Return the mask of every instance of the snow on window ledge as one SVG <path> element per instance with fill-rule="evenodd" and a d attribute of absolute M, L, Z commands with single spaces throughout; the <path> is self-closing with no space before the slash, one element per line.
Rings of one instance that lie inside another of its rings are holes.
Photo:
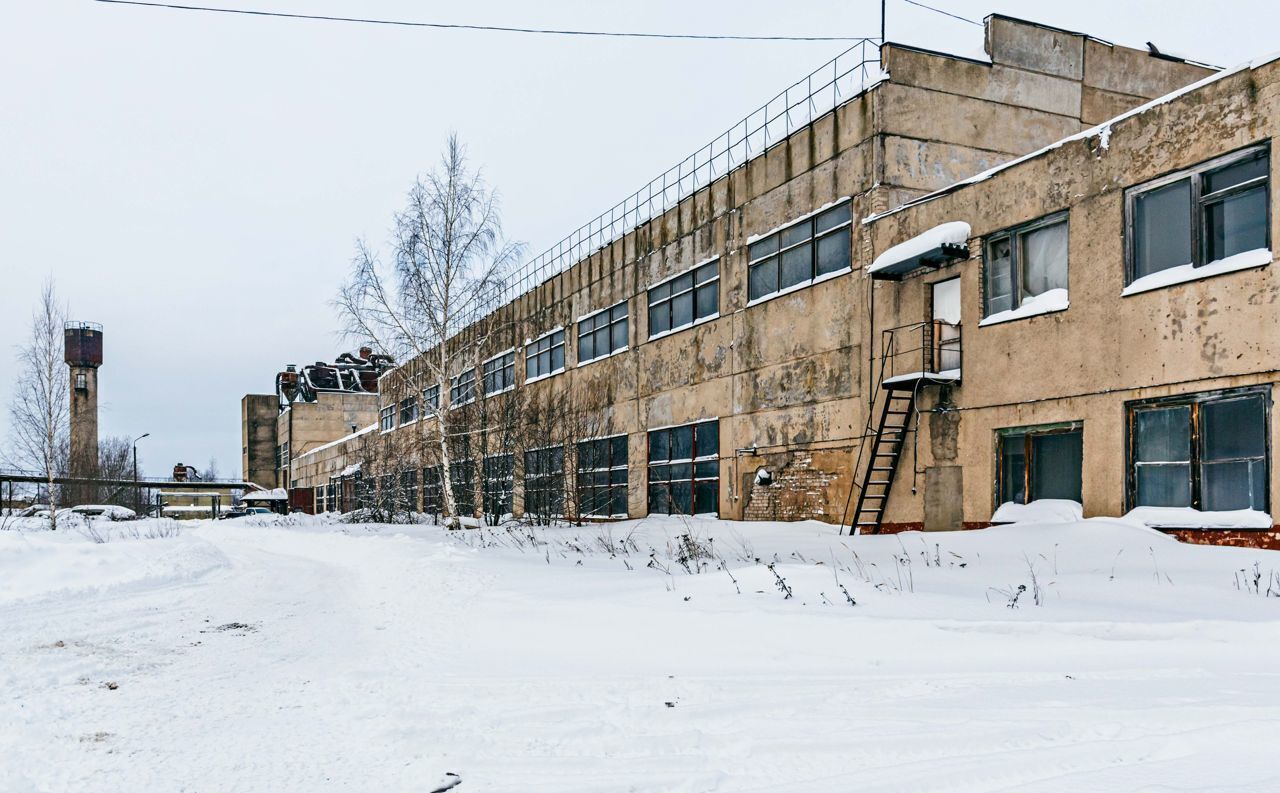
<path fill-rule="evenodd" d="M 1082 520 L 1083 514 L 1082 505 L 1077 501 L 1061 499 L 1038 499 L 1025 504 L 1014 502 L 1005 502 L 998 507 L 991 519 L 991 523 L 1013 523 L 1017 524 L 1040 523 L 1068 523 Z"/>
<path fill-rule="evenodd" d="M 1256 510 L 1248 509 L 1225 511 L 1202 511 L 1189 507 L 1139 507 L 1130 511 L 1123 517 L 1124 521 L 1152 528 L 1181 529 L 1233 529 L 1268 530 L 1273 527 L 1273 520 L 1269 514 Z"/>
<path fill-rule="evenodd" d="M 1069 307 L 1068 290 L 1064 289 L 1053 289 L 1036 296 L 1026 299 L 1019 308 L 998 312 L 987 317 L 979 322 L 979 327 L 987 326 L 1065 310 Z"/>
<path fill-rule="evenodd" d="M 1196 281 L 1222 274 L 1269 265 L 1273 260 L 1271 249 L 1261 248 L 1243 252 L 1197 267 L 1189 263 L 1161 270 L 1137 279 L 1123 289 L 1121 296 L 1134 295 L 1178 284 Z"/>

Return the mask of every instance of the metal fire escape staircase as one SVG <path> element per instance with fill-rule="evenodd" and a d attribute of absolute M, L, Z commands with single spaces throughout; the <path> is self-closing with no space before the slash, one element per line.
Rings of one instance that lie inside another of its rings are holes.
<path fill-rule="evenodd" d="M 874 534 L 880 530 L 913 420 L 917 414 L 917 401 L 924 387 L 937 384 L 951 385 L 959 382 L 960 338 L 958 325 L 935 320 L 883 330 L 878 365 L 878 386 L 873 393 L 868 412 L 868 421 L 854 471 L 862 476 L 854 482 L 857 499 L 848 525 L 850 534 Z M 894 375 L 895 368 L 904 368 L 904 363 L 913 370 L 907 373 Z"/>

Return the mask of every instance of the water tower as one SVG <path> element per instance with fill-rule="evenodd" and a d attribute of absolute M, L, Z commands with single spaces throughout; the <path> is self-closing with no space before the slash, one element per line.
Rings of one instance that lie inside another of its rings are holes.
<path fill-rule="evenodd" d="M 74 321 L 64 324 L 64 360 L 70 368 L 70 473 L 74 476 L 92 477 L 96 474 L 98 455 L 98 393 L 97 368 L 103 364 L 103 330 L 101 324 Z"/>

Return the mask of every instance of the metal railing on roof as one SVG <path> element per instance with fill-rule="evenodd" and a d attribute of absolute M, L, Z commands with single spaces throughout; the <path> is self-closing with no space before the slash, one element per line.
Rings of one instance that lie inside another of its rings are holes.
<path fill-rule="evenodd" d="M 879 43 L 874 39 L 862 39 L 783 91 L 698 150 L 601 215 L 583 225 L 543 253 L 524 263 L 503 287 L 496 302 L 500 305 L 520 297 L 648 220 L 653 219 L 805 125 L 863 92 L 870 84 L 881 79 Z"/>

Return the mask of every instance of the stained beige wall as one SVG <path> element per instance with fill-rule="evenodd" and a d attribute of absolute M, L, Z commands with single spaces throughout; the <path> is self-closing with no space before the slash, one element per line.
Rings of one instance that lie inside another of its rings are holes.
<path fill-rule="evenodd" d="M 1280 129 L 1280 65 L 1273 63 L 1217 80 L 1192 94 L 1113 124 L 1106 147 L 1099 136 L 1070 142 L 982 181 L 878 219 L 867 227 L 877 252 L 944 222 L 962 220 L 972 224 L 971 259 L 900 283 L 875 282 L 876 328 L 885 328 L 925 319 L 930 284 L 957 275 L 962 278 L 963 382 L 950 393 L 960 416 L 958 463 L 963 467 L 963 521 L 976 523 L 989 520 L 994 507 L 996 429 L 1069 421 L 1084 421 L 1084 503 L 1086 515 L 1117 515 L 1125 511 L 1125 401 L 1274 382 L 1280 362 L 1280 272 L 1272 265 L 1124 297 L 1124 189 L 1273 137 Z M 1068 211 L 1070 308 L 1064 311 L 981 328 L 981 237 L 1064 209 Z M 925 494 L 909 492 L 910 472 L 935 466 L 929 443 L 930 421 L 921 420 L 920 458 L 907 454 L 890 503 L 886 521 L 911 525 L 925 520 Z M 1280 473 L 1272 466 L 1272 492 L 1280 492 Z M 1280 437 L 1273 419 L 1273 448 Z"/>
<path fill-rule="evenodd" d="M 274 459 L 277 439 L 278 398 L 272 394 L 259 395 L 246 395 L 242 400 L 241 408 L 242 440 L 242 474 L 245 480 L 266 487 L 274 486 L 276 479 L 276 471 Z"/>
<path fill-rule="evenodd" d="M 1085 37 L 993 16 L 988 44 L 992 65 L 891 45 L 884 49 L 890 78 L 817 120 L 653 220 L 642 225 L 500 310 L 496 318 L 513 329 L 493 344 L 493 352 L 536 338 L 556 327 L 567 327 L 566 373 L 528 386 L 531 401 L 561 389 L 602 396 L 602 406 L 614 417 L 612 431 L 630 435 L 632 515 L 645 513 L 647 429 L 720 418 L 721 515 L 743 517 L 750 502 L 754 471 L 767 459 L 798 490 L 763 502 L 787 507 L 778 517 L 838 520 L 851 485 L 857 445 L 867 421 L 868 286 L 859 271 L 872 251 L 857 222 L 865 216 L 1010 159 L 1086 127 L 1084 90 L 1089 74 L 1106 76 L 1107 60 L 1087 55 Z M 750 307 L 746 305 L 747 241 L 842 197 L 851 197 L 855 229 L 851 273 Z M 648 341 L 646 287 L 717 256 L 720 263 L 720 318 L 654 341 Z M 629 301 L 630 351 L 576 368 L 575 319 L 623 300 Z M 1204 71 L 1150 58 L 1132 82 L 1153 95 L 1164 85 L 1199 77 Z M 345 456 L 325 450 L 330 462 L 299 464 L 294 477 L 313 485 L 340 469 Z M 415 371 L 412 363 L 384 378 L 384 400 L 399 398 L 394 379 Z M 1061 64 L 1063 47 L 1077 54 Z"/>

